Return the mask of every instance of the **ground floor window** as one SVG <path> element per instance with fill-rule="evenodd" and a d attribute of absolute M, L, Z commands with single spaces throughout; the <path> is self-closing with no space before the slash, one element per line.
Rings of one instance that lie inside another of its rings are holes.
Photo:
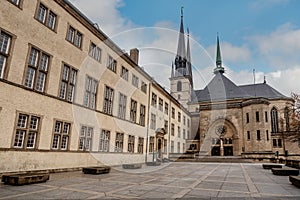
<path fill-rule="evenodd" d="M 116 133 L 115 146 L 115 152 L 123 152 L 123 145 L 124 137 L 124 133 Z"/>
<path fill-rule="evenodd" d="M 142 153 L 141 154 L 143 153 L 144 139 L 145 138 L 139 137 L 138 140 L 138 153 Z"/>
<path fill-rule="evenodd" d="M 100 133 L 99 149 L 99 151 L 104 152 L 109 152 L 109 148 L 110 136 L 110 131 L 102 129 Z"/>
<path fill-rule="evenodd" d="M 36 142 L 40 131 L 40 117 L 38 116 L 20 113 L 18 113 L 18 116 L 16 122 L 14 139 L 13 146 L 15 148 L 33 149 L 37 146 Z"/>
<path fill-rule="evenodd" d="M 149 147 L 149 152 L 153 152 L 154 150 L 154 137 L 152 136 L 150 136 Z"/>
<path fill-rule="evenodd" d="M 80 131 L 79 146 L 79 150 L 82 151 L 91 151 L 91 147 L 93 134 L 93 128 L 91 127 L 86 126 L 82 126 Z"/>
<path fill-rule="evenodd" d="M 58 120 L 55 121 L 54 129 L 52 145 L 52 149 L 55 150 L 67 150 L 69 141 L 70 131 L 71 125 L 70 123 Z"/>
<path fill-rule="evenodd" d="M 282 148 L 282 139 L 273 139 L 273 147 L 276 148 Z"/>
<path fill-rule="evenodd" d="M 134 153 L 134 147 L 135 137 L 131 135 L 129 135 L 128 140 L 128 152 L 130 153 Z"/>

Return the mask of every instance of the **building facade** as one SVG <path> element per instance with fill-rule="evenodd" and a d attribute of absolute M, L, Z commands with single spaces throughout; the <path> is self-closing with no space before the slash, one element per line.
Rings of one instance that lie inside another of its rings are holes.
<path fill-rule="evenodd" d="M 147 74 L 138 64 L 138 49 L 130 50 L 130 55 L 124 52 L 115 43 L 68 1 L 64 0 L 33 0 L 29 1 L 21 0 L 5 0 L 0 2 L 0 96 L 0 155 L 1 159 L 0 172 L 77 168 L 95 165 L 118 165 L 126 163 L 140 163 L 152 161 L 154 157 L 160 159 L 168 157 L 170 153 L 184 153 L 186 147 L 185 138 L 190 130 L 190 115 L 187 110 L 181 107 L 180 103 Z"/>
<path fill-rule="evenodd" d="M 201 90 L 197 90 L 193 91 L 192 100 L 187 104 L 192 115 L 194 138 L 189 138 L 188 145 L 188 151 L 197 150 L 200 156 L 242 156 L 248 158 L 273 158 L 277 155 L 293 157 L 299 159 L 299 152 L 300 154 L 299 144 L 291 141 L 285 136 L 290 130 L 289 126 L 293 109 L 294 100 L 290 97 L 286 97 L 266 83 L 266 79 L 263 83 L 257 83 L 246 85 L 237 85 L 225 76 L 225 70 L 222 65 L 221 52 L 219 42 L 219 37 L 217 37 L 216 67 L 214 70 L 215 77 Z"/>
<path fill-rule="evenodd" d="M 177 54 L 172 68 L 170 82 L 170 94 L 179 101 L 184 107 L 188 109 L 191 115 L 191 133 L 186 141 L 187 145 L 187 152 L 202 156 L 240 156 L 248 158 L 274 158 L 276 152 L 276 155 L 299 159 L 300 153 L 300 143 L 289 140 L 286 135 L 290 130 L 290 123 L 293 110 L 294 99 L 286 97 L 266 83 L 266 79 L 263 83 L 257 83 L 246 85 L 237 85 L 225 76 L 225 70 L 222 64 L 221 52 L 218 35 L 217 40 L 216 65 L 214 71 L 215 77 L 201 90 L 194 90 L 190 49 L 189 40 L 189 32 L 185 37 L 183 25 L 183 15 L 181 15 Z M 185 48 L 185 38 L 188 40 Z"/>

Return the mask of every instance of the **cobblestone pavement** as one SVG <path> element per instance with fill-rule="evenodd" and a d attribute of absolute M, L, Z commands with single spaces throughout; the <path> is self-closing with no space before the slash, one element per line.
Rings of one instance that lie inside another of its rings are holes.
<path fill-rule="evenodd" d="M 300 189 L 292 185 L 289 181 L 287 176 L 276 176 L 272 174 L 271 170 L 264 170 L 261 164 L 241 163 L 164 163 L 160 166 L 144 166 L 140 169 L 129 169 L 125 170 L 120 167 L 113 168 L 109 174 L 95 175 L 84 174 L 80 171 L 72 172 L 50 174 L 50 180 L 45 183 L 36 184 L 21 186 L 13 186 L 0 184 L 0 199 L 114 199 L 135 198 L 139 199 L 154 198 L 167 198 L 171 199 L 180 198 L 184 198 L 188 199 L 195 198 L 212 199 L 218 197 L 236 197 L 239 199 L 251 198 L 276 199 L 300 199 Z"/>

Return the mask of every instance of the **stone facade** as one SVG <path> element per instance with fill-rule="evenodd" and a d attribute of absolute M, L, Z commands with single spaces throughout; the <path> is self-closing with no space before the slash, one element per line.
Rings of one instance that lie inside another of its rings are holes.
<path fill-rule="evenodd" d="M 140 163 L 152 161 L 154 155 L 161 159 L 167 157 L 172 150 L 176 153 L 183 153 L 186 147 L 183 131 L 190 132 L 190 127 L 186 122 L 191 120 L 189 112 L 181 107 L 180 103 L 151 78 L 138 64 L 138 49 L 131 50 L 130 55 L 126 54 L 97 27 L 71 4 L 67 1 L 59 0 L 39 1 L 41 0 L 19 1 L 2 0 L 0 4 L 1 58 L 0 79 L 0 118 L 0 155 L 1 159 L 0 172 L 76 168 L 97 165 L 117 165 L 129 163 Z M 157 100 L 153 103 L 151 94 L 156 93 Z M 172 123 L 174 126 L 174 135 L 170 135 Z M 175 115 L 173 119 L 171 115 L 173 107 Z M 179 121 L 178 115 L 182 116 Z"/>

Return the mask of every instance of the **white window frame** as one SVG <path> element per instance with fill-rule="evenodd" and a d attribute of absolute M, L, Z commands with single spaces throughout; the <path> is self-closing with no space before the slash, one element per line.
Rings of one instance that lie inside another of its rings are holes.
<path fill-rule="evenodd" d="M 102 129 L 100 133 L 99 146 L 99 151 L 102 152 L 109 152 L 110 138 L 110 131 L 108 130 Z"/>
<path fill-rule="evenodd" d="M 14 147 L 12 148 L 25 149 L 36 149 L 37 145 L 37 137 L 38 139 L 40 130 L 41 118 L 40 116 L 22 113 L 17 113 L 16 125 L 14 138 L 12 146 Z"/>
<path fill-rule="evenodd" d="M 107 114 L 112 115 L 113 113 L 113 107 L 114 93 L 114 89 L 113 89 L 106 85 L 105 88 L 104 95 L 103 112 Z"/>
<path fill-rule="evenodd" d="M 126 110 L 127 100 L 127 96 L 124 94 L 120 92 L 119 95 L 119 104 L 118 117 L 122 119 L 125 119 L 126 117 Z"/>
<path fill-rule="evenodd" d="M 12 40 L 12 36 L 3 31 L 0 30 L 0 64 L 0 79 L 4 78 L 5 73 L 7 68 L 8 59 L 10 55 L 11 44 Z"/>

